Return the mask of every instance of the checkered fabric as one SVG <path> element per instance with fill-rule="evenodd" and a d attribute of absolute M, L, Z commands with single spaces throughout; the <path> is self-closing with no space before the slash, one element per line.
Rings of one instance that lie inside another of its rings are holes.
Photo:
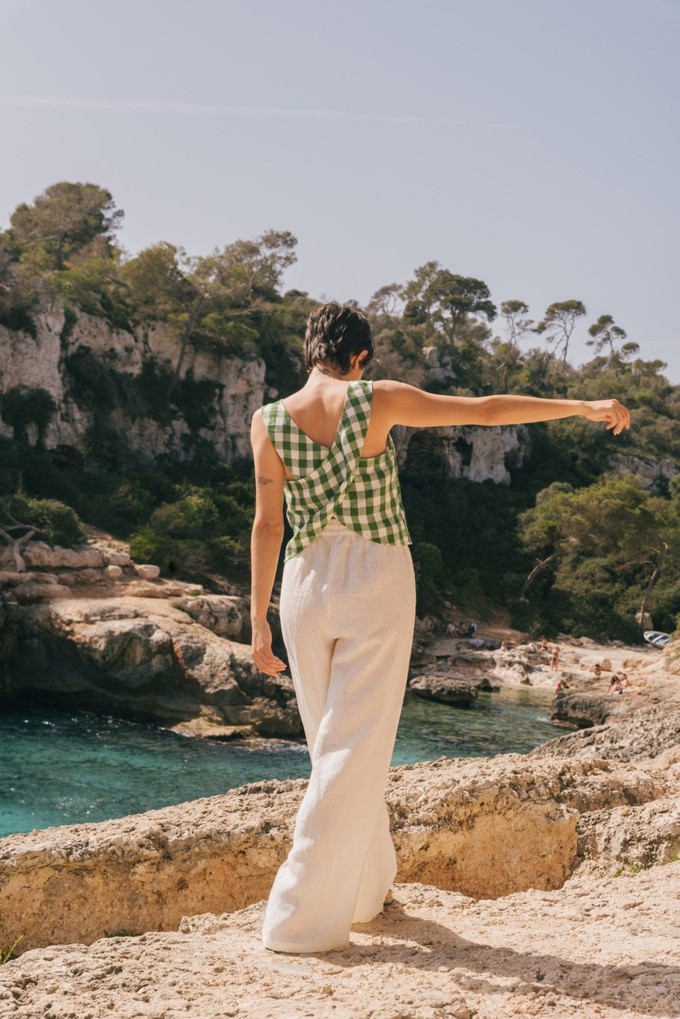
<path fill-rule="evenodd" d="M 284 553 L 285 561 L 297 554 L 321 532 L 333 515 L 346 527 L 371 540 L 382 543 L 406 545 L 411 543 L 401 499 L 394 442 L 389 435 L 385 451 L 377 456 L 363 459 L 360 455 L 370 419 L 372 398 L 371 381 L 358 380 L 348 383 L 344 407 L 334 444 L 329 448 L 315 442 L 299 429 L 280 400 L 262 407 L 263 418 L 273 445 L 293 478 L 285 482 L 287 514 L 293 533 Z"/>

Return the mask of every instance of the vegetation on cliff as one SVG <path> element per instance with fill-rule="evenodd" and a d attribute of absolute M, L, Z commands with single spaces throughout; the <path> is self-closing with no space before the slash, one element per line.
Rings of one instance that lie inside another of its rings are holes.
<path fill-rule="evenodd" d="M 253 493 L 249 462 L 224 463 L 208 440 L 220 381 L 195 377 L 187 364 L 189 350 L 209 351 L 220 357 L 265 362 L 265 399 L 292 389 L 304 380 L 301 350 L 306 317 L 317 302 L 301 291 L 283 289 L 284 272 L 295 260 L 296 239 L 289 231 L 267 231 L 254 240 L 237 240 L 205 256 L 191 256 L 174 244 L 162 241 L 132 256 L 115 241 L 122 216 L 108 191 L 95 185 L 60 182 L 16 209 L 0 239 L 0 325 L 35 337 L 37 314 L 56 300 L 65 306 L 63 371 L 72 400 L 91 415 L 85 453 L 45 447 L 45 434 L 56 408 L 47 390 L 23 385 L 2 391 L 0 415 L 11 440 L 1 440 L 0 491 L 27 499 L 60 500 L 85 520 L 131 540 L 135 557 L 158 563 L 167 572 L 203 580 L 213 571 L 245 577 Z M 522 299 L 495 302 L 485 283 L 428 261 L 407 282 L 380 287 L 364 310 L 372 322 L 377 352 L 371 376 L 399 378 L 435 391 L 471 395 L 504 392 L 591 399 L 614 395 L 633 409 L 633 429 L 617 438 L 576 418 L 531 427 L 531 455 L 513 468 L 510 486 L 451 478 L 440 461 L 405 468 L 402 482 L 419 574 L 419 610 L 437 612 L 445 598 L 510 605 L 515 623 L 536 632 L 573 631 L 592 636 L 635 639 L 648 611 L 659 628 L 673 629 L 680 607 L 680 483 L 672 480 L 680 465 L 680 388 L 667 382 L 662 361 L 645 361 L 638 346 L 608 312 L 591 319 L 580 299 L 555 301 L 536 319 Z M 175 339 L 173 363 L 146 358 L 139 375 L 128 374 L 84 345 L 66 354 L 68 339 L 81 311 L 107 321 L 111 327 L 140 337 L 160 323 Z M 149 460 L 132 451 L 120 422 L 146 418 L 166 425 L 180 416 L 193 434 L 190 456 Z M 594 358 L 577 370 L 568 361 L 575 329 L 587 327 Z"/>

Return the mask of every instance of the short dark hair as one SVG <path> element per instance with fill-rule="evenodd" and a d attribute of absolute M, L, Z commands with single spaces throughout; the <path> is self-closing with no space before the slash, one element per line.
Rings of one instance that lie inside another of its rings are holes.
<path fill-rule="evenodd" d="M 320 362 L 329 361 L 338 367 L 342 375 L 350 371 L 350 358 L 366 349 L 367 353 L 361 364 L 366 367 L 373 358 L 373 346 L 370 326 L 366 318 L 359 312 L 349 307 L 343 307 L 335 303 L 328 303 L 317 308 L 308 318 L 304 344 L 305 363 L 308 371 Z"/>

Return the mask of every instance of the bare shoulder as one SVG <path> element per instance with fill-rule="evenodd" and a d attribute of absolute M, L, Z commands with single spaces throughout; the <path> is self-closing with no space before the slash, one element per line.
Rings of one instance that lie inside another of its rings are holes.
<path fill-rule="evenodd" d="M 254 413 L 251 420 L 250 438 L 253 449 L 256 454 L 260 451 L 269 447 L 274 448 L 270 438 L 266 423 L 262 412 L 263 408 L 259 407 Z"/>
<path fill-rule="evenodd" d="M 409 385 L 395 380 L 387 379 L 376 380 L 372 383 L 373 387 L 374 393 L 390 396 L 399 394 L 408 391 L 414 391 L 415 387 Z"/>
<path fill-rule="evenodd" d="M 398 406 L 400 402 L 409 397 L 409 395 L 421 393 L 421 391 L 414 387 L 396 380 L 385 379 L 373 381 L 373 393 L 374 405 L 376 409 L 386 409 Z"/>
<path fill-rule="evenodd" d="M 253 414 L 251 420 L 251 434 L 256 435 L 266 432 L 266 428 L 263 413 L 263 408 L 259 407 Z"/>

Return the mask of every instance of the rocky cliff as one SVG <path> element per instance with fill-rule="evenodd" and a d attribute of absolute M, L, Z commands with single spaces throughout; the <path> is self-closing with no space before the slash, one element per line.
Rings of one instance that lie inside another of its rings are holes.
<path fill-rule="evenodd" d="M 40 441 L 47 449 L 71 449 L 86 455 L 104 426 L 122 439 L 134 452 L 151 461 L 164 454 L 183 459 L 192 457 L 204 442 L 210 444 L 224 461 L 250 456 L 249 423 L 255 408 L 276 395 L 265 386 L 265 365 L 263 360 L 228 357 L 211 350 L 198 350 L 190 345 L 181 354 L 178 337 L 168 325 L 159 324 L 133 333 L 112 327 L 105 319 L 67 310 L 58 301 L 37 316 L 35 337 L 0 326 L 0 437 L 24 437 L 33 445 Z M 431 477 L 463 477 L 470 480 L 509 483 L 512 471 L 524 464 L 530 448 L 527 428 L 441 428 L 418 433 L 411 429 L 398 429 L 396 438 L 401 468 L 416 479 L 425 468 Z"/>
<path fill-rule="evenodd" d="M 122 542 L 117 549 L 110 542 L 93 540 L 79 549 L 52 548 L 38 541 L 25 547 L 26 572 L 11 571 L 8 549 L 0 549 L 0 702 L 35 700 L 171 726 L 181 734 L 224 740 L 257 736 L 299 738 L 302 730 L 291 680 L 286 675 L 271 678 L 257 672 L 249 652 L 248 606 L 244 598 L 227 594 L 204 594 L 199 586 L 159 578 L 158 566 L 134 563 Z"/>
<path fill-rule="evenodd" d="M 253 412 L 263 402 L 265 366 L 263 361 L 232 358 L 189 346 L 183 357 L 177 385 L 172 384 L 180 358 L 179 340 L 169 327 L 160 325 L 133 333 L 112 327 L 106 320 L 68 311 L 57 302 L 37 316 L 35 336 L 0 327 L 0 392 L 2 399 L 0 434 L 8 439 L 23 434 L 33 444 L 39 441 L 48 449 L 63 447 L 87 453 L 95 431 L 105 416 L 107 426 L 125 439 L 131 449 L 152 460 L 163 453 L 182 458 L 190 457 L 202 441 L 211 444 L 224 460 L 249 456 L 249 423 Z M 165 398 L 172 388 L 174 406 Z"/>

